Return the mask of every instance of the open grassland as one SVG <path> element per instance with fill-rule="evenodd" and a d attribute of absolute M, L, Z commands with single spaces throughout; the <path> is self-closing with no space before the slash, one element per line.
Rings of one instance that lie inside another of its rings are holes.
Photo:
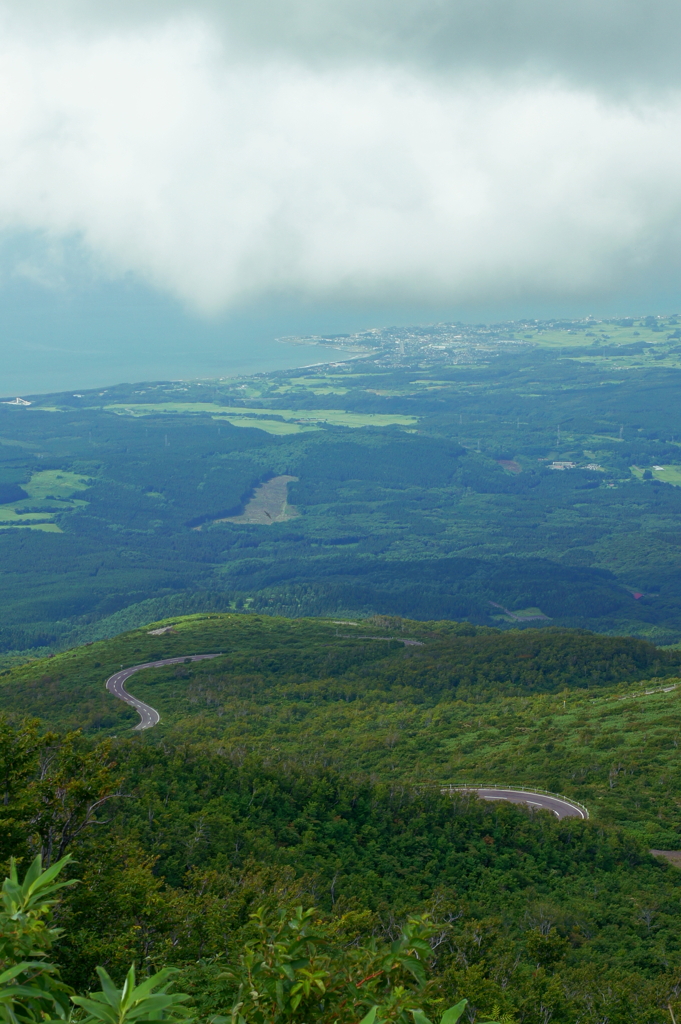
<path fill-rule="evenodd" d="M 111 404 L 104 406 L 104 410 L 121 415 L 140 416 L 159 414 L 178 414 L 185 415 L 201 413 L 211 415 L 218 413 L 227 413 L 231 410 L 216 403 L 200 402 L 165 401 L 157 403 L 131 402 L 123 404 Z M 243 412 L 242 407 L 237 410 Z"/>
<path fill-rule="evenodd" d="M 320 373 L 313 376 L 293 377 L 276 387 L 276 392 L 284 394 L 296 393 L 310 393 L 316 395 L 344 395 L 348 393 L 350 388 L 341 384 L 347 375 L 337 376 Z"/>
<path fill-rule="evenodd" d="M 667 335 L 676 331 L 677 324 L 676 318 L 663 318 L 653 323 L 648 323 L 644 320 L 632 320 L 628 326 L 618 323 L 599 323 L 576 325 L 570 329 L 532 328 L 515 332 L 518 339 L 531 341 L 544 347 L 557 348 L 609 345 L 630 345 L 641 342 L 655 345 L 667 341 Z"/>
<path fill-rule="evenodd" d="M 11 529 L 26 529 L 59 534 L 63 532 L 61 528 L 55 523 L 44 522 L 45 517 L 41 515 L 9 518 L 3 515 L 0 508 L 0 529 L 8 530 Z"/>
<path fill-rule="evenodd" d="M 9 525 L 17 525 L 44 522 L 53 518 L 53 512 L 26 512 L 22 511 L 22 504 L 26 506 L 25 500 L 23 503 L 14 503 L 10 505 L 4 505 L 0 506 L 0 524 Z"/>
<path fill-rule="evenodd" d="M 411 426 L 419 421 L 416 416 L 382 413 L 356 413 L 343 410 L 305 409 L 247 408 L 239 406 L 220 406 L 212 403 L 174 402 L 164 402 L 156 404 L 144 404 L 110 405 L 106 407 L 109 411 L 123 415 L 142 416 L 166 414 L 185 414 L 208 413 L 214 418 L 224 418 L 234 425 L 252 426 L 256 425 L 252 420 L 267 421 L 270 417 L 284 422 L 291 421 L 304 425 L 320 423 L 350 427 L 404 425 Z"/>
<path fill-rule="evenodd" d="M 86 490 L 91 484 L 91 480 L 78 474 L 64 470 L 46 470 L 32 473 L 30 480 L 23 486 L 31 499 L 42 500 L 47 498 L 66 499 L 81 491 Z"/>
<path fill-rule="evenodd" d="M 570 357 L 577 362 L 614 370 L 651 369 L 678 369 L 681 365 L 681 338 L 676 317 L 653 320 L 630 321 L 628 327 L 621 323 L 611 323 L 574 325 L 572 329 L 531 328 L 517 335 L 521 340 L 530 342 L 541 348 L 558 352 L 562 350 L 582 350 L 580 354 L 569 352 Z"/>
<path fill-rule="evenodd" d="M 652 474 L 653 479 L 658 480 L 676 486 L 681 486 L 681 465 L 675 464 L 666 464 L 662 467 L 657 468 L 654 466 L 647 467 L 631 466 L 631 472 L 639 479 L 643 479 L 644 469 L 649 469 Z"/>
<path fill-rule="evenodd" d="M 22 488 L 29 497 L 21 500 L 0 505 L 0 529 L 17 528 L 38 530 L 49 533 L 62 533 L 61 527 L 53 520 L 58 514 L 72 511 L 85 506 L 86 502 L 71 497 L 85 490 L 91 485 L 91 480 L 72 472 L 52 470 L 45 470 L 33 473 L 28 481 L 22 484 Z"/>
<path fill-rule="evenodd" d="M 243 416 L 216 416 L 212 419 L 223 421 L 237 427 L 248 427 L 260 429 L 274 436 L 284 436 L 305 433 L 320 429 L 316 424 L 309 424 L 295 423 L 260 417 L 256 415 L 247 415 Z"/>

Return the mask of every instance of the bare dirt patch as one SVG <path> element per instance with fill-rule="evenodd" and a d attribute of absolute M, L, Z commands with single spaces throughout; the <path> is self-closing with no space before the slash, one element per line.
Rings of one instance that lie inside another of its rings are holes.
<path fill-rule="evenodd" d="M 501 610 L 504 614 L 500 616 L 492 616 L 495 618 L 503 618 L 509 621 L 528 621 L 539 620 L 550 621 L 550 617 L 545 615 L 539 608 L 534 607 L 513 611 L 509 610 L 501 604 L 489 601 L 489 604 L 493 607 Z"/>
<path fill-rule="evenodd" d="M 515 460 L 496 460 L 498 464 L 502 466 L 506 470 L 513 473 L 521 473 L 522 469 L 521 465 Z"/>
<path fill-rule="evenodd" d="M 654 856 L 663 858 L 676 867 L 681 869 L 681 851 L 675 851 L 652 849 L 649 852 Z"/>
<path fill-rule="evenodd" d="M 228 522 L 246 525 L 270 525 L 290 519 L 298 515 L 297 509 L 293 506 L 288 504 L 287 497 L 288 484 L 298 480 L 296 476 L 282 475 L 273 478 L 258 487 L 241 515 L 215 520 L 215 522 Z"/>

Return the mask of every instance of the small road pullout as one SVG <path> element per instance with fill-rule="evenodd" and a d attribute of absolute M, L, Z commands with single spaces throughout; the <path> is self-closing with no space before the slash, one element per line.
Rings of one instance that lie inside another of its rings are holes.
<path fill-rule="evenodd" d="M 503 800 L 518 804 L 524 804 L 534 809 L 550 810 L 558 819 L 572 817 L 587 820 L 589 816 L 587 809 L 557 795 L 552 795 L 523 790 L 496 788 L 480 788 L 472 786 L 453 786 L 444 788 L 442 792 L 468 792 L 476 794 L 479 798 L 490 801 Z"/>
<path fill-rule="evenodd" d="M 142 664 L 121 670 L 110 677 L 106 683 L 107 690 L 115 696 L 135 708 L 140 717 L 140 722 L 134 727 L 134 731 L 141 731 L 155 726 L 160 720 L 160 714 L 153 708 L 128 693 L 125 687 L 125 683 L 129 677 L 140 670 L 182 663 L 189 661 L 193 662 L 215 658 L 221 654 L 204 654 L 187 657 L 178 657 Z"/>

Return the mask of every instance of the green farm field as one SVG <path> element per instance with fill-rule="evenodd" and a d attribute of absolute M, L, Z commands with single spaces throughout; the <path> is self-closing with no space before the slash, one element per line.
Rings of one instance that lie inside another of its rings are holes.
<path fill-rule="evenodd" d="M 649 326 L 644 322 L 639 321 L 635 323 L 632 320 L 629 326 L 610 322 L 606 325 L 598 325 L 575 327 L 568 330 L 561 329 L 531 328 L 518 333 L 517 336 L 548 348 L 564 348 L 601 345 L 605 343 L 613 346 L 634 344 L 644 342 L 650 345 L 656 345 L 666 341 L 666 334 L 658 327 Z"/>
<path fill-rule="evenodd" d="M 663 467 L 652 466 L 648 467 L 653 479 L 675 486 L 681 486 L 681 464 L 667 464 Z M 630 471 L 639 479 L 643 480 L 644 469 L 637 466 L 632 466 Z"/>
<path fill-rule="evenodd" d="M 52 470 L 34 472 L 22 486 L 28 497 L 21 500 L 0 505 L 0 528 L 20 528 L 38 530 L 49 533 L 61 533 L 62 529 L 55 521 L 57 516 L 87 505 L 81 500 L 73 499 L 74 495 L 86 490 L 91 486 L 92 481 L 73 472 Z"/>
<path fill-rule="evenodd" d="M 19 517 L 4 513 L 4 510 L 0 510 L 0 529 L 5 529 L 36 530 L 41 532 L 59 534 L 63 532 L 61 528 L 55 523 L 45 521 L 46 516 L 39 513 L 29 514 Z"/>
<path fill-rule="evenodd" d="M 233 426 L 243 428 L 248 427 L 261 430 L 268 434 L 281 437 L 305 433 L 320 429 L 316 423 L 302 423 L 282 421 L 272 418 L 264 418 L 254 414 L 250 415 L 213 417 L 214 419 L 226 422 Z"/>
<path fill-rule="evenodd" d="M 76 473 L 62 470 L 44 470 L 32 474 L 29 480 L 24 487 L 31 499 L 42 500 L 53 498 L 64 500 L 72 497 L 79 492 L 87 489 L 92 484 L 89 479 Z"/>
<path fill-rule="evenodd" d="M 394 425 L 412 426 L 417 422 L 417 418 L 412 416 L 372 413 L 355 413 L 337 409 L 333 410 L 284 409 L 270 408 L 221 407 L 207 403 L 188 403 L 137 404 L 128 406 L 112 405 L 105 407 L 110 411 L 120 414 L 137 416 L 167 414 L 176 414 L 209 413 L 214 419 L 223 418 L 237 426 L 255 426 L 267 421 L 265 417 L 275 417 L 287 421 L 300 421 L 303 425 L 320 423 L 355 428 L 370 426 L 384 427 Z"/>

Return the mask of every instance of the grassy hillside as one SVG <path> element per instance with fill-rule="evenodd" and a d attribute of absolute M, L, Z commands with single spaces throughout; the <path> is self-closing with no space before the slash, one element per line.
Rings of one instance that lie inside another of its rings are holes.
<path fill-rule="evenodd" d="M 681 687 L 679 667 L 652 655 L 649 669 L 635 664 L 633 642 L 564 632 L 485 633 L 474 637 L 444 637 L 410 626 L 426 646 L 397 649 L 397 641 L 330 641 L 307 648 L 297 642 L 257 654 L 235 652 L 214 662 L 145 672 L 135 677 L 133 693 L 162 712 L 160 732 L 177 742 L 182 735 L 218 742 L 225 748 L 303 760 L 308 763 L 410 784 L 470 783 L 533 785 L 568 795 L 586 804 L 595 820 L 620 825 L 654 848 L 681 849 L 681 765 Z M 652 682 L 633 682 L 656 675 Z"/>
<path fill-rule="evenodd" d="M 681 652 L 659 650 L 644 641 L 556 629 L 505 631 L 448 622 L 423 623 L 382 617 L 355 624 L 331 620 L 289 619 L 252 615 L 198 615 L 174 619 L 6 671 L 0 678 L 0 710 L 37 715 L 50 727 L 123 734 L 139 721 L 135 713 L 104 690 L 105 679 L 118 668 L 165 657 L 222 652 L 214 661 L 141 671 L 128 683 L 131 692 L 160 711 L 161 724 L 143 737 L 143 742 L 191 740 L 259 756 L 274 756 L 310 765 L 421 786 L 467 782 L 534 785 L 569 795 L 587 804 L 596 820 L 620 824 L 655 848 L 681 848 L 679 745 L 681 738 L 681 685 Z M 149 631 L 166 626 L 171 630 L 156 637 Z"/>
<path fill-rule="evenodd" d="M 0 672 L 0 710 L 34 714 L 55 728 L 113 729 L 132 716 L 104 690 L 105 679 L 116 670 L 152 660 L 220 651 L 225 657 L 212 663 L 211 679 L 219 673 L 219 690 L 227 677 L 252 678 L 257 689 L 303 684 L 321 692 L 332 679 L 330 699 L 353 699 L 367 689 L 398 693 L 417 703 L 444 698 L 479 701 L 499 695 L 559 691 L 566 686 L 580 688 L 599 687 L 614 683 L 674 674 L 681 665 L 681 652 L 660 650 L 646 641 L 563 630 L 504 631 L 457 622 L 417 622 L 384 616 L 352 623 L 330 619 L 290 619 L 258 615 L 218 614 L 177 617 Z M 167 710 L 168 720 L 175 720 L 189 710 L 180 703 Z"/>

